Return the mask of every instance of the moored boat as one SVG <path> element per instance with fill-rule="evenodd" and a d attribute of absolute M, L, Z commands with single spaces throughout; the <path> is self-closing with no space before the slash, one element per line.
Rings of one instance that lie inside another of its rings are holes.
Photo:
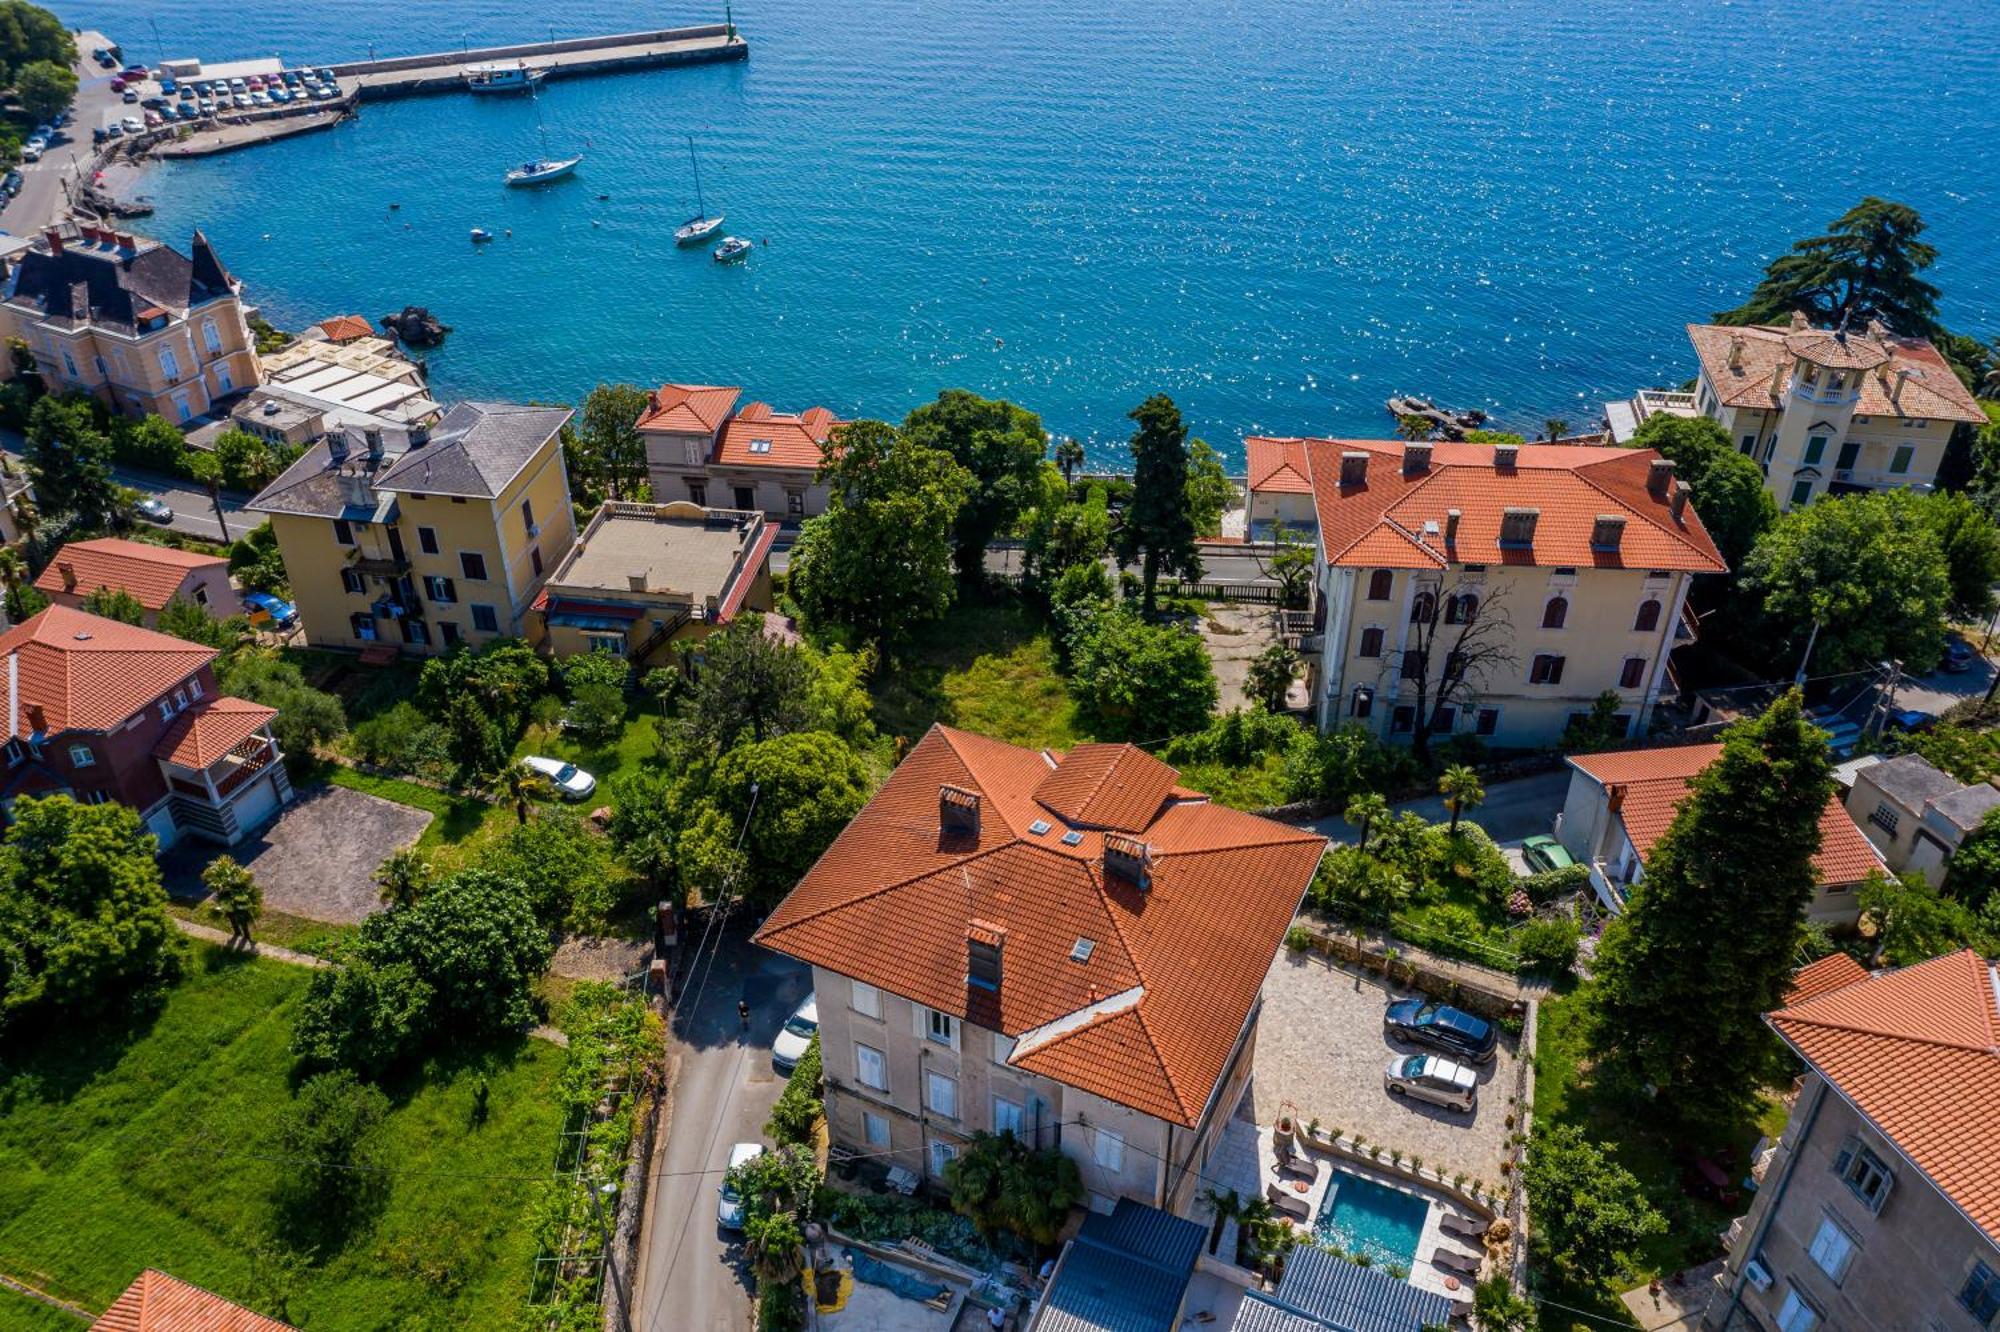
<path fill-rule="evenodd" d="M 506 184 L 510 186 L 526 186 L 540 184 L 569 176 L 581 161 L 581 155 L 567 159 L 539 159 L 525 163 L 506 172 Z"/>
<path fill-rule="evenodd" d="M 472 243 L 477 244 L 487 243 L 493 240 L 493 233 L 483 227 L 473 227 L 470 232 L 470 239 Z"/>
<path fill-rule="evenodd" d="M 752 250 L 752 242 L 740 237 L 728 236 L 713 251 L 713 259 L 719 263 L 729 263 L 741 261 Z"/>
<path fill-rule="evenodd" d="M 702 242 L 717 232 L 726 220 L 723 214 L 707 215 L 699 177 L 699 168 L 691 135 L 687 138 L 697 197 L 698 208 L 697 213 L 678 228 L 675 233 L 676 245 L 690 245 Z"/>
<path fill-rule="evenodd" d="M 532 90 L 546 77 L 547 71 L 520 63 L 515 65 L 482 65 L 470 67 L 464 75 L 468 90 L 474 93 L 512 93 Z"/>

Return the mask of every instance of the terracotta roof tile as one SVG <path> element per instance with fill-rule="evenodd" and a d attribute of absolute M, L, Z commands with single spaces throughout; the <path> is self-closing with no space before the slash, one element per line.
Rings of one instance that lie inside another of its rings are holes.
<path fill-rule="evenodd" d="M 1519 446 L 1514 467 L 1500 469 L 1491 445 L 1450 442 L 1432 443 L 1429 466 L 1422 471 L 1404 472 L 1404 445 L 1398 441 L 1310 439 L 1300 440 L 1314 492 L 1324 558 L 1335 567 L 1435 568 L 1450 563 L 1684 570 L 1694 572 L 1726 572 L 1726 566 L 1691 504 L 1676 519 L 1668 500 L 1655 498 L 1646 487 L 1654 451 L 1561 444 L 1534 444 Z M 1499 538 L 1504 509 L 1519 507 L 1539 510 L 1531 548 L 1502 547 Z M 1618 551 L 1598 551 L 1590 545 L 1597 518 L 1607 513 L 1627 519 Z M 1354 451 L 1371 455 L 1363 483 L 1341 487 L 1341 454 Z M 1460 511 L 1456 539 L 1447 544 L 1448 513 Z"/>
<path fill-rule="evenodd" d="M 1128 746 L 1084 745 L 1061 757 L 934 726 L 756 934 L 764 946 L 1017 1037 L 1122 994 L 1137 993 L 1136 1003 L 1023 1047 L 1019 1066 L 1181 1125 L 1198 1123 L 1326 843 L 1316 834 L 1194 799 L 1177 799 L 1175 770 Z M 1150 886 L 1143 890 L 1102 875 L 1103 824 L 1066 819 L 1046 799 L 1052 795 L 1061 806 L 1122 824 L 1150 848 Z M 974 923 L 1005 934 L 998 993 L 966 985 L 967 937 Z M 946 784 L 980 795 L 978 834 L 945 834 L 939 823 L 940 788 Z M 1079 939 L 1092 943 L 1087 962 L 1072 957 Z"/>
<path fill-rule="evenodd" d="M 1642 863 L 1666 831 L 1688 794 L 1690 781 L 1722 753 L 1720 743 L 1634 750 L 1570 757 L 1569 762 L 1605 786 L 1622 785 L 1627 790 L 1618 816 Z M 1822 884 L 1854 884 L 1885 864 L 1879 853 L 1855 824 L 1837 792 L 1829 798 L 1820 819 L 1821 845 L 1812 862 Z"/>
<path fill-rule="evenodd" d="M 767 403 L 754 402 L 741 409 L 725 426 L 712 461 L 727 465 L 816 470 L 824 459 L 824 447 L 839 423 L 828 409 L 815 407 L 799 415 L 775 414 Z"/>
<path fill-rule="evenodd" d="M 146 1269 L 91 1326 L 91 1332 L 294 1332 L 291 1325 L 255 1313 L 201 1288 L 154 1269 Z"/>
<path fill-rule="evenodd" d="M 51 606 L 0 636 L 0 658 L 18 652 L 22 707 L 16 733 L 25 739 L 35 733 L 30 706 L 40 710 L 46 735 L 69 729 L 103 730 L 119 724 L 193 674 L 217 655 L 214 649 L 63 606 Z"/>
<path fill-rule="evenodd" d="M 1723 405 L 1773 411 L 1783 404 L 1782 394 L 1795 356 L 1801 353 L 1862 371 L 1861 396 L 1854 409 L 1858 415 L 1984 423 L 1985 415 L 1936 347 L 1924 339 L 1894 337 L 1883 332 L 1849 332 L 1845 348 L 1841 350 L 1830 331 L 1778 327 L 1689 324 L 1686 329 L 1704 373 Z"/>
<path fill-rule="evenodd" d="M 2000 1005 L 2000 976 L 1972 950 L 1964 950 L 1903 969 L 1877 974 L 1794 1004 L 1771 1015 L 1771 1024 L 1817 1071 L 1844 1094 L 1988 1236 L 2000 1242 Z"/>
<path fill-rule="evenodd" d="M 1787 1007 L 1797 1006 L 1832 991 L 1868 978 L 1868 971 L 1847 952 L 1834 952 L 1797 970 L 1785 997 Z"/>
<path fill-rule="evenodd" d="M 1280 493 L 1311 493 L 1312 487 L 1308 477 L 1303 442 L 1299 440 L 1250 437 L 1245 440 L 1247 459 L 1248 488 L 1253 491 Z"/>
<path fill-rule="evenodd" d="M 376 330 L 366 319 L 357 315 L 345 314 L 331 317 L 321 321 L 316 325 L 330 342 L 343 343 L 374 336 Z"/>
<path fill-rule="evenodd" d="M 87 596 L 102 587 L 119 588 L 131 593 L 148 610 L 157 611 L 163 608 L 191 573 L 206 569 L 227 570 L 226 558 L 117 538 L 104 538 L 68 543 L 61 548 L 35 581 L 36 588 L 49 595 L 72 590 L 76 596 Z M 64 578 L 65 565 L 75 580 L 72 589 Z"/>
<path fill-rule="evenodd" d="M 733 386 L 666 384 L 652 392 L 650 405 L 637 422 L 638 430 L 653 430 L 713 435 L 729 417 L 742 390 Z"/>
<path fill-rule="evenodd" d="M 206 700 L 182 713 L 152 751 L 155 757 L 187 768 L 206 768 L 229 753 L 235 746 L 251 736 L 278 714 L 276 709 L 231 696 L 222 696 Z"/>

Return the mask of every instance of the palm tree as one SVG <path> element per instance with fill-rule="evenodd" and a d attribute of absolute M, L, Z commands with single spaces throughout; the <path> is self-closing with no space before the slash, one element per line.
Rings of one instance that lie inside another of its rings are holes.
<path fill-rule="evenodd" d="M 1434 429 L 1434 423 L 1427 417 L 1415 413 L 1397 417 L 1397 435 L 1406 441 L 1419 442 L 1431 439 Z"/>
<path fill-rule="evenodd" d="M 1217 1253 L 1221 1236 L 1229 1221 L 1239 1219 L 1242 1213 L 1243 1199 L 1234 1189 L 1220 1191 L 1212 1189 L 1203 1189 L 1202 1198 L 1211 1208 L 1214 1214 L 1207 1252 L 1212 1256 Z"/>
<path fill-rule="evenodd" d="M 1485 792 L 1477 772 L 1469 766 L 1461 764 L 1448 767 L 1439 778 L 1438 789 L 1450 814 L 1449 834 L 1455 836 L 1461 815 L 1464 811 L 1477 807 L 1485 797 Z"/>
<path fill-rule="evenodd" d="M 39 524 L 39 511 L 31 498 L 24 492 L 15 497 L 12 506 L 16 524 L 24 541 L 32 539 Z"/>
<path fill-rule="evenodd" d="M 0 548 L 0 586 L 4 586 L 7 602 L 10 607 L 14 604 L 16 591 L 26 579 L 27 564 L 20 550 L 12 547 Z"/>
<path fill-rule="evenodd" d="M 516 813 L 518 823 L 524 825 L 528 822 L 530 809 L 534 800 L 547 794 L 550 788 L 547 779 L 516 761 L 507 765 L 495 779 L 495 791 Z"/>
<path fill-rule="evenodd" d="M 201 882 L 211 895 L 208 905 L 209 913 L 229 923 L 231 944 L 239 940 L 247 944 L 251 941 L 251 927 L 262 911 L 262 892 L 250 870 L 225 853 L 208 865 L 201 873 Z"/>
<path fill-rule="evenodd" d="M 213 452 L 190 448 L 183 456 L 189 475 L 207 490 L 221 530 L 222 541 L 226 544 L 231 540 L 220 495 L 223 474 L 220 461 Z"/>
<path fill-rule="evenodd" d="M 1351 797 L 1343 812 L 1344 819 L 1358 828 L 1359 835 L 1358 848 L 1366 851 L 1371 828 L 1376 822 L 1388 817 L 1390 810 L 1385 797 L 1375 792 L 1363 792 Z"/>
<path fill-rule="evenodd" d="M 778 1212 L 748 1218 L 744 1227 L 744 1250 L 761 1283 L 782 1284 L 796 1280 L 803 1267 L 804 1240 L 794 1215 L 789 1212 Z"/>
<path fill-rule="evenodd" d="M 432 866 L 412 847 L 406 847 L 394 853 L 379 866 L 373 878 L 380 889 L 380 899 L 384 905 L 393 908 L 407 908 L 415 905 L 429 887 L 433 877 Z"/>
<path fill-rule="evenodd" d="M 1079 441 L 1072 437 L 1065 439 L 1054 448 L 1054 460 L 1062 472 L 1066 484 L 1073 483 L 1075 473 L 1084 464 L 1085 456 L 1083 447 Z"/>
<path fill-rule="evenodd" d="M 1543 429 L 1548 440 L 1552 442 L 1567 434 L 1569 430 L 1569 423 L 1564 418 L 1558 417 L 1546 418 L 1543 424 Z"/>

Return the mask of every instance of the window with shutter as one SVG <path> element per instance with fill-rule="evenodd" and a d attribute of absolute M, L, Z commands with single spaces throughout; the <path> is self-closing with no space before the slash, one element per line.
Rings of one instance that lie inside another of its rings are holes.
<path fill-rule="evenodd" d="M 1834 1171 L 1871 1212 L 1879 1214 L 1893 1186 L 1893 1176 L 1881 1159 L 1857 1139 L 1851 1137 L 1844 1142 L 1834 1164 Z"/>
<path fill-rule="evenodd" d="M 1819 1229 L 1809 1247 L 1809 1256 L 1825 1275 L 1837 1283 L 1843 1279 L 1851 1263 L 1856 1246 L 1851 1236 L 1828 1214 L 1822 1218 Z"/>

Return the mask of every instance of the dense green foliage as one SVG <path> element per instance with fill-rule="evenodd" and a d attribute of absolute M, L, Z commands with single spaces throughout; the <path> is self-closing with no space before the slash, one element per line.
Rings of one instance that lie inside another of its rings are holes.
<path fill-rule="evenodd" d="M 1986 897 L 1983 910 L 1932 889 L 1918 872 L 1895 876 L 1876 869 L 1863 881 L 1859 893 L 1862 914 L 1872 927 L 1878 959 L 1888 966 L 1906 966 L 1969 946 L 1988 954 L 2000 949 L 2000 912 L 1993 897 Z M 1990 847 L 1983 848 L 1982 861 L 1990 857 Z"/>
<path fill-rule="evenodd" d="M 1187 485 L 1188 504 L 1197 537 L 1212 537 L 1220 534 L 1223 514 L 1238 495 L 1228 479 L 1221 458 L 1205 440 L 1196 438 L 1189 441 Z"/>
<path fill-rule="evenodd" d="M 216 660 L 215 667 L 220 690 L 279 710 L 269 725 L 288 761 L 301 764 L 310 760 L 315 750 L 346 731 L 345 713 L 338 698 L 308 686 L 300 667 L 272 652 L 245 649 Z"/>
<path fill-rule="evenodd" d="M 1245 683 L 1245 695 L 1248 700 L 1266 711 L 1279 712 L 1284 710 L 1290 688 L 1300 671 L 1300 655 L 1284 642 L 1273 642 L 1252 661 Z"/>
<path fill-rule="evenodd" d="M 203 606 L 175 595 L 160 612 L 154 626 L 159 632 L 220 650 L 232 647 L 249 633 L 248 620 L 239 616 L 223 621 L 216 620 Z"/>
<path fill-rule="evenodd" d="M 811 692 L 816 672 L 806 651 L 787 645 L 765 634 L 757 617 L 746 617 L 680 651 L 692 668 L 680 694 L 674 726 L 692 745 L 711 753 L 723 753 L 745 739 L 755 743 L 779 734 L 812 728 Z"/>
<path fill-rule="evenodd" d="M 976 581 L 983 577 L 986 548 L 996 536 L 1010 528 L 1039 495 L 1047 436 L 1039 416 L 1004 400 L 986 399 L 961 389 L 943 390 L 935 401 L 916 408 L 905 419 L 901 433 L 913 443 L 949 454 L 970 477 L 970 487 L 952 525 L 953 559 L 961 579 Z"/>
<path fill-rule="evenodd" d="M 1615 691 L 1605 690 L 1595 697 L 1588 712 L 1572 717 L 1566 724 L 1557 744 L 1557 749 L 1564 754 L 1585 753 L 1607 749 L 1623 740 L 1628 723 L 1619 716 L 1627 705 Z"/>
<path fill-rule="evenodd" d="M 1768 265 L 1763 279 L 1743 305 L 1715 316 L 1719 322 L 1733 324 L 1782 324 L 1794 312 L 1804 313 L 1818 326 L 1833 327 L 1847 322 L 1858 328 L 1878 317 L 1898 334 L 1928 337 L 1936 333 L 1939 290 L 1919 275 L 1936 261 L 1936 248 L 1918 239 L 1926 227 L 1915 209 L 1870 195 L 1833 222 L 1826 234 L 1802 239 Z"/>
<path fill-rule="evenodd" d="M 252 927 L 264 907 L 262 890 L 251 871 L 225 853 L 209 863 L 201 873 L 201 882 L 210 895 L 206 905 L 210 914 L 228 924 L 233 938 L 250 940 Z"/>
<path fill-rule="evenodd" d="M 1945 886 L 1954 897 L 1974 910 L 1984 909 L 2000 889 L 2000 809 L 1988 809 L 1975 828 L 1965 835 L 1949 863 Z"/>
<path fill-rule="evenodd" d="M 550 808 L 528 823 L 516 823 L 480 856 L 479 866 L 511 882 L 521 885 L 539 921 L 551 928 L 582 934 L 603 933 L 619 905 L 626 881 L 613 869 L 611 844 L 574 812 Z"/>
<path fill-rule="evenodd" d="M 138 598 L 124 588 L 105 585 L 95 589 L 82 599 L 81 610 L 129 625 L 140 626 L 145 619 L 145 608 Z"/>
<path fill-rule="evenodd" d="M 288 576 L 271 525 L 266 522 L 250 530 L 231 545 L 229 556 L 229 573 L 248 590 L 268 591 L 281 596 L 289 592 Z"/>
<path fill-rule="evenodd" d="M 1085 1193 L 1079 1169 L 1072 1158 L 1056 1149 L 1032 1149 L 1012 1133 L 991 1134 L 977 1131 L 956 1158 L 944 1167 L 944 1181 L 954 1210 L 970 1219 L 982 1235 L 1006 1230 L 1040 1245 L 1053 1245 L 1060 1236 L 1070 1209 L 1084 1199 Z"/>
<path fill-rule="evenodd" d="M 1682 417 L 1662 412 L 1649 417 L 1634 435 L 1631 447 L 1655 449 L 1675 464 L 1675 476 L 1688 485 L 1692 504 L 1731 570 L 1739 567 L 1759 536 L 1777 517 L 1777 505 L 1767 490 L 1762 470 L 1751 458 L 1735 449 L 1720 423 L 1708 417 Z"/>
<path fill-rule="evenodd" d="M 57 65 L 67 72 L 76 54 L 74 45 L 62 20 L 49 10 L 24 0 L 0 0 L 0 87 L 15 87 L 18 92 L 30 66 L 39 61 Z"/>
<path fill-rule="evenodd" d="M 1820 818 L 1834 785 L 1824 735 L 1806 720 L 1798 691 L 1791 691 L 1758 717 L 1735 723 L 1722 733 L 1723 753 L 1690 783 L 1691 795 L 1647 858 L 1647 872 L 1603 937 L 1596 956 L 1597 1026 L 1594 1041 L 1603 1069 L 1633 1087 L 1656 1087 L 1662 1112 L 1685 1125 L 1731 1124 L 1755 1096 L 1772 1047 L 1761 1017 L 1782 1005 L 1816 878 L 1812 862 L 1820 846 Z"/>
<path fill-rule="evenodd" d="M 26 464 L 41 512 L 51 517 L 68 516 L 87 529 L 106 526 L 116 506 L 116 486 L 111 473 L 111 442 L 99 421 L 100 406 L 86 394 L 42 397 L 32 408 L 26 433 Z"/>
<path fill-rule="evenodd" d="M 1193 581 L 1201 576 L 1202 566 L 1195 542 L 1198 534 L 1196 515 L 1190 491 L 1190 456 L 1187 431 L 1178 408 L 1168 396 L 1156 393 L 1128 414 L 1137 426 L 1130 442 L 1135 469 L 1133 494 L 1113 541 L 1121 564 L 1140 560 L 1144 613 L 1150 618 L 1156 610 L 1156 584 L 1162 572 Z"/>
<path fill-rule="evenodd" d="M 811 1147 L 816 1126 L 823 1115 L 822 1090 L 823 1063 L 819 1036 L 816 1032 L 788 1078 L 786 1086 L 777 1101 L 765 1126 L 765 1132 L 779 1145 L 797 1145 Z"/>
<path fill-rule="evenodd" d="M 1646 1238 L 1665 1232 L 1666 1222 L 1648 1201 L 1638 1179 L 1572 1125 L 1538 1127 L 1531 1137 L 1522 1172 L 1534 1219 L 1537 1250 L 1564 1271 L 1587 1281 L 1601 1281 L 1618 1269 L 1624 1255 Z"/>
<path fill-rule="evenodd" d="M 752 901 L 769 905 L 781 900 L 872 795 L 872 775 L 852 749 L 836 737 L 820 732 L 799 732 L 737 747 L 715 764 L 705 811 L 682 838 L 683 853 L 706 865 L 729 864 L 740 854 L 740 890 Z M 740 837 L 741 851 L 733 849 Z"/>
<path fill-rule="evenodd" d="M 381 1089 L 360 1080 L 351 1070 L 337 1069 L 311 1076 L 301 1084 L 280 1125 L 279 1141 L 294 1168 L 279 1179 L 275 1201 L 292 1244 L 312 1250 L 345 1237 L 365 1207 L 378 1201 L 384 1181 L 377 1149 L 380 1126 L 389 1114 L 389 1099 Z"/>
<path fill-rule="evenodd" d="M 1217 703 L 1218 690 L 1207 650 L 1199 634 L 1182 627 L 1151 622 L 1122 602 L 1098 612 L 1072 645 L 1073 671 L 1071 685 L 1081 715 L 1100 739 L 1150 742 L 1203 728 Z"/>
<path fill-rule="evenodd" d="M 597 384 L 586 396 L 580 412 L 564 433 L 565 460 L 572 489 L 582 502 L 593 505 L 604 498 L 632 498 L 647 479 L 645 441 L 636 424 L 652 403 L 646 391 L 628 383 Z"/>

